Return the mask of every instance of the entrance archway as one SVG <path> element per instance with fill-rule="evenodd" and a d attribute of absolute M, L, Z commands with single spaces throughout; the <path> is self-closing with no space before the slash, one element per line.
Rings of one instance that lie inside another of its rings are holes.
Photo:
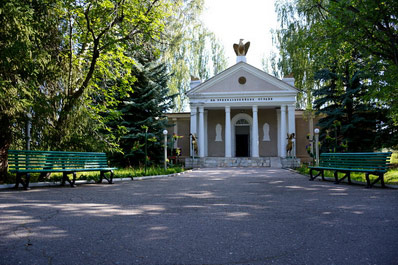
<path fill-rule="evenodd" d="M 245 113 L 240 113 L 236 115 L 231 119 L 231 127 L 232 133 L 231 131 L 232 141 L 232 153 L 233 157 L 252 157 L 251 151 L 252 152 L 251 148 L 252 144 L 252 121 L 253 121 L 251 116 Z"/>

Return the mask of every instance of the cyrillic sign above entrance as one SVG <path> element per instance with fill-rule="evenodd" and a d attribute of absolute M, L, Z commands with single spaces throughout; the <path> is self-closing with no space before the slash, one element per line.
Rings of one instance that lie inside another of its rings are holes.
<path fill-rule="evenodd" d="M 271 97 L 246 97 L 244 98 L 216 98 L 208 100 L 210 102 L 250 102 L 267 101 L 271 101 L 274 99 Z"/>

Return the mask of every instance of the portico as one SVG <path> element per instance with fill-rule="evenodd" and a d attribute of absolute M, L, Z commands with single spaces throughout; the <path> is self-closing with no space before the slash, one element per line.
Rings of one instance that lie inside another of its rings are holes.
<path fill-rule="evenodd" d="M 292 85 L 286 82 L 291 80 L 282 81 L 244 62 L 240 62 L 203 83 L 195 81 L 191 84 L 191 90 L 187 92 L 190 102 L 190 124 L 191 133 L 197 137 L 198 143 L 198 154 L 193 153 L 195 149 L 191 149 L 191 156 L 206 157 L 223 157 L 227 158 L 242 157 L 258 158 L 263 157 L 286 157 L 286 141 L 287 133 L 295 133 L 295 107 L 297 91 Z"/>

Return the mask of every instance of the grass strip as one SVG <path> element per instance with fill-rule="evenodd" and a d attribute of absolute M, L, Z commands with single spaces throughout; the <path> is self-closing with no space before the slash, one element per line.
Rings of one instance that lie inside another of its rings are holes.
<path fill-rule="evenodd" d="M 175 167 L 170 167 L 165 170 L 163 167 L 148 167 L 145 173 L 145 168 L 130 168 L 118 169 L 114 171 L 114 179 L 119 178 L 129 178 L 133 179 L 136 177 L 148 176 L 165 175 L 174 174 L 182 172 L 186 169 L 182 167 L 173 166 Z M 31 173 L 30 183 L 37 182 L 57 182 L 62 180 L 62 173 L 53 173 L 48 177 L 40 178 L 40 173 Z M 100 177 L 100 171 L 94 171 L 92 172 L 77 172 L 76 180 L 89 180 L 98 181 Z M 16 180 L 16 174 L 9 173 L 5 184 L 14 184 Z M 71 175 L 68 176 L 71 177 Z"/>
<path fill-rule="evenodd" d="M 398 169 L 390 169 L 384 176 L 385 183 L 387 184 L 394 185 L 398 185 Z M 360 182 L 366 183 L 366 180 L 365 173 L 355 172 L 351 172 L 351 179 Z M 310 170 L 307 165 L 302 165 L 302 166 L 296 169 L 301 174 L 309 176 L 309 172 Z M 325 170 L 324 173 L 325 177 L 333 178 L 334 180 L 334 171 L 330 170 Z M 371 181 L 377 179 L 377 176 L 373 175 L 370 175 L 370 177 Z M 338 173 L 339 178 L 343 177 L 346 174 L 338 172 L 340 173 Z"/>

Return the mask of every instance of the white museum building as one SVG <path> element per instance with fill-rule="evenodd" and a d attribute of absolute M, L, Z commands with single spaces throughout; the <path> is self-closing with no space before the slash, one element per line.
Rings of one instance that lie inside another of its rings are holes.
<path fill-rule="evenodd" d="M 279 167 L 293 163 L 299 163 L 299 159 L 306 160 L 310 159 L 305 148 L 308 143 L 307 136 L 313 129 L 313 120 L 304 118 L 304 112 L 296 109 L 296 100 L 298 91 L 294 86 L 294 77 L 288 77 L 281 80 L 247 63 L 245 56 L 237 56 L 237 63 L 231 67 L 211 78 L 203 82 L 196 80 L 191 81 L 191 88 L 187 93 L 190 109 L 190 113 L 171 113 L 167 115 L 174 127 L 169 130 L 170 134 L 176 134 L 184 137 L 175 141 L 175 147 L 180 148 L 187 167 L 217 167 L 240 166 L 252 166 Z M 288 135 L 294 134 L 291 151 L 287 155 Z M 191 135 L 194 135 L 193 144 Z"/>

